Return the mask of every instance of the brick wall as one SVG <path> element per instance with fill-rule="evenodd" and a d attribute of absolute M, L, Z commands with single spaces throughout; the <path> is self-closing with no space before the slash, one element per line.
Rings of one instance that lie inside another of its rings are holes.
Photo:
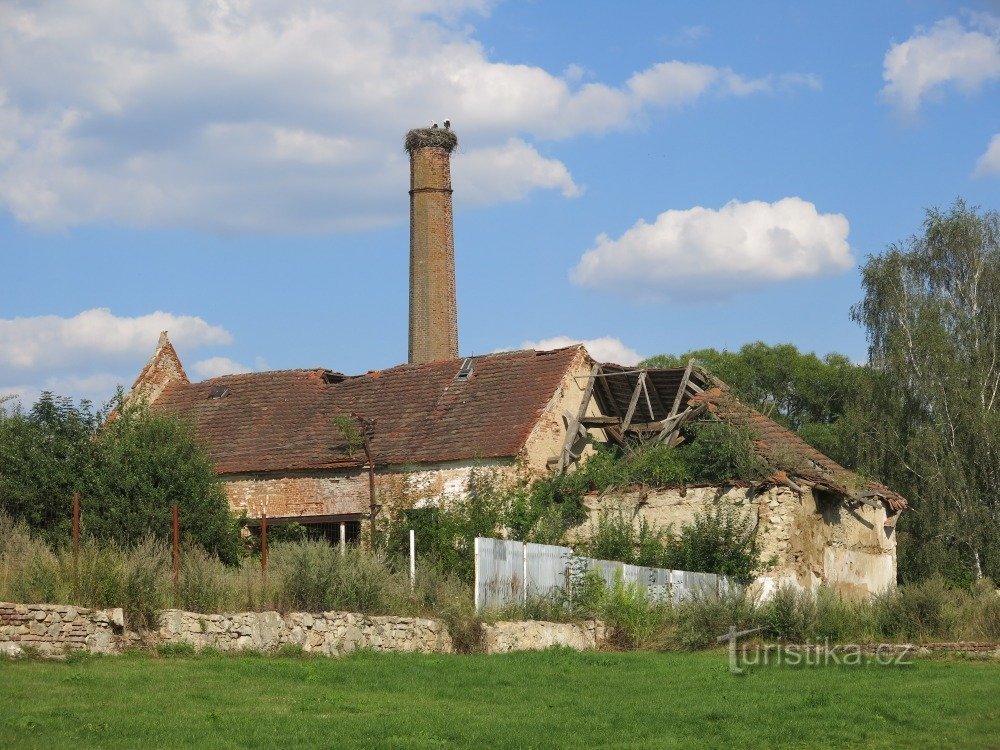
<path fill-rule="evenodd" d="M 440 146 L 419 145 L 411 150 L 410 281 L 409 363 L 417 363 L 456 358 L 458 354 L 458 342 L 452 202 L 450 174 L 450 151 Z"/>
<path fill-rule="evenodd" d="M 164 331 L 160 334 L 156 350 L 153 355 L 141 371 L 133 385 L 129 395 L 135 394 L 144 398 L 150 403 L 155 402 L 169 384 L 173 382 L 189 382 L 186 374 L 175 350 Z"/>

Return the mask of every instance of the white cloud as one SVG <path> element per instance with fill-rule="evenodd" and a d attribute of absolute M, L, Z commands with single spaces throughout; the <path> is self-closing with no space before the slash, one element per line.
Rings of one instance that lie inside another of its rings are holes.
<path fill-rule="evenodd" d="M 611 362 L 628 366 L 637 364 L 644 357 L 635 350 L 627 346 L 619 339 L 615 337 L 607 336 L 590 339 L 580 339 L 567 336 L 557 336 L 537 341 L 526 341 L 522 343 L 521 348 L 542 351 L 555 349 L 577 344 L 583 344 L 594 359 L 603 362 Z"/>
<path fill-rule="evenodd" d="M 957 19 L 949 18 L 937 22 L 930 30 L 920 30 L 904 42 L 892 45 L 885 55 L 883 74 L 886 84 L 882 91 L 883 96 L 897 107 L 902 114 L 911 116 L 915 114 L 923 100 L 937 95 L 946 84 L 953 84 L 966 93 L 974 92 L 989 80 L 1000 77 L 1000 39 L 995 25 L 991 26 L 982 19 L 976 21 L 981 30 L 966 29 Z"/>
<path fill-rule="evenodd" d="M 1000 174 L 1000 132 L 992 137 L 985 153 L 982 154 L 977 161 L 974 174 L 980 176 L 996 175 Z"/>
<path fill-rule="evenodd" d="M 153 353 L 159 332 L 169 329 L 172 343 L 184 347 L 231 343 L 232 337 L 224 328 L 211 325 L 198 317 L 176 315 L 160 311 L 137 317 L 118 317 L 104 307 L 82 312 L 70 318 L 46 316 L 0 319 L 0 350 L 3 354 L 2 366 L 11 369 L 31 369 L 68 365 L 80 360 L 120 360 L 143 354 L 148 356 Z"/>
<path fill-rule="evenodd" d="M 520 139 L 512 138 L 501 146 L 478 149 L 464 156 L 462 170 L 457 173 L 454 180 L 455 191 L 471 203 L 490 203 L 499 200 L 514 201 L 522 198 L 533 189 L 558 189 L 564 197 L 577 197 L 581 192 L 565 165 L 557 160 L 544 158 L 531 146 Z"/>
<path fill-rule="evenodd" d="M 468 22 L 470 13 L 484 12 L 487 3 L 450 0 L 340 4 L 311 0 L 178 3 L 167 0 L 81 0 L 8 5 L 0 29 L 0 201 L 21 221 L 49 227 L 101 220 L 144 226 L 182 226 L 241 231 L 319 231 L 364 228 L 405 218 L 406 161 L 400 144 L 405 128 L 450 116 L 463 140 L 453 168 L 456 181 L 475 202 L 517 200 L 533 189 L 553 189 L 571 197 L 577 189 L 566 165 L 539 155 L 524 139 L 556 139 L 631 127 L 654 110 L 686 105 L 705 95 L 736 96 L 813 83 L 812 78 L 777 74 L 749 80 L 726 68 L 674 61 L 655 64 L 619 85 L 584 81 L 580 65 L 557 75 L 535 66 L 492 61 Z M 500 170 L 522 168 L 526 173 L 491 180 L 489 164 Z"/>
<path fill-rule="evenodd" d="M 848 240 L 849 222 L 842 214 L 820 214 L 813 204 L 794 196 L 771 203 L 731 201 L 720 209 L 699 207 L 662 212 L 652 224 L 641 220 L 615 240 L 604 234 L 597 237 L 595 247 L 585 253 L 570 276 L 579 285 L 646 298 L 684 297 L 704 292 L 723 294 L 752 285 L 842 272 L 854 264 Z"/>
<path fill-rule="evenodd" d="M 250 372 L 251 369 L 227 357 L 216 356 L 193 363 L 190 368 L 191 374 L 195 376 L 195 379 L 209 379 L 224 375 L 240 374 Z"/>
<path fill-rule="evenodd" d="M 181 350 L 232 343 L 232 335 L 222 327 L 209 324 L 200 317 L 179 315 L 161 311 L 135 317 L 117 316 L 107 309 L 97 308 L 70 317 L 46 316 L 0 319 L 0 396 L 14 392 L 26 406 L 30 406 L 42 390 L 101 403 L 112 395 L 117 385 L 130 386 L 143 364 L 154 352 L 159 334 L 163 330 L 169 331 L 171 341 Z"/>

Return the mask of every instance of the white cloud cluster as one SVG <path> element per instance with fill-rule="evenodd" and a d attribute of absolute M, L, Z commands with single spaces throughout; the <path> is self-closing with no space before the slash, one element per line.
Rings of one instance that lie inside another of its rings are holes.
<path fill-rule="evenodd" d="M 457 171 L 453 183 L 457 194 L 470 203 L 487 204 L 499 201 L 515 201 L 525 197 L 533 188 L 558 189 L 565 198 L 576 197 L 581 193 L 581 188 L 575 183 L 566 166 L 560 160 L 543 158 L 532 146 L 517 138 L 511 138 L 503 145 L 477 149 L 464 156 L 461 170 Z"/>
<path fill-rule="evenodd" d="M 105 219 L 142 226 L 184 225 L 222 230 L 315 231 L 362 228 L 397 220 L 405 214 L 406 161 L 401 147 L 402 129 L 450 116 L 464 143 L 454 163 L 455 179 L 472 201 L 514 201 L 533 189 L 554 189 L 569 197 L 580 192 L 564 163 L 542 156 L 525 138 L 555 139 L 628 127 L 653 110 L 681 106 L 706 95 L 739 96 L 819 83 L 810 76 L 776 74 L 750 80 L 726 68 L 675 61 L 655 64 L 619 85 L 580 81 L 575 67 L 558 76 L 536 66 L 492 61 L 467 22 L 470 13 L 483 12 L 485 3 L 459 0 L 347 3 L 306 0 L 177 3 L 173 0 L 78 0 L 6 5 L 0 27 L 0 201 L 21 221 L 50 226 Z"/>
<path fill-rule="evenodd" d="M 974 174 L 978 176 L 1000 175 L 1000 133 L 993 135 L 987 148 L 986 152 L 981 155 L 977 161 Z"/>
<path fill-rule="evenodd" d="M 0 319 L 0 348 L 5 366 L 12 369 L 32 369 L 69 365 L 81 359 L 103 358 L 112 361 L 152 353 L 159 333 L 169 329 L 172 342 L 183 347 L 231 343 L 233 337 L 223 328 L 209 324 L 199 317 L 175 315 L 160 311 L 137 317 L 118 317 L 104 307 L 82 312 L 70 318 L 46 316 Z"/>
<path fill-rule="evenodd" d="M 732 201 L 719 209 L 699 207 L 662 212 L 652 224 L 641 220 L 615 240 L 604 234 L 597 237 L 595 247 L 584 253 L 570 277 L 579 285 L 653 299 L 690 296 L 705 291 L 720 294 L 752 285 L 841 272 L 853 266 L 853 256 L 848 242 L 849 222 L 842 214 L 820 214 L 812 203 L 791 196 L 773 203 Z"/>
<path fill-rule="evenodd" d="M 522 343 L 521 348 L 542 351 L 550 350 L 578 344 L 583 344 L 594 359 L 601 362 L 610 362 L 628 366 L 637 364 L 644 357 L 635 350 L 627 346 L 617 337 L 606 336 L 589 339 L 582 339 L 562 335 L 535 341 L 526 341 Z"/>
<path fill-rule="evenodd" d="M 191 365 L 189 374 L 192 380 L 205 380 L 224 375 L 240 374 L 250 372 L 251 368 L 231 359 L 226 357 L 217 356 L 195 362 Z"/>
<path fill-rule="evenodd" d="M 987 81 L 1000 77 L 1000 37 L 997 32 L 998 26 L 992 17 L 979 15 L 972 19 L 977 28 L 968 28 L 956 19 L 950 18 L 939 21 L 930 30 L 921 30 L 905 41 L 891 46 L 884 57 L 883 78 L 887 82 L 881 93 L 905 116 L 912 116 L 917 112 L 923 100 L 936 96 L 945 85 L 953 85 L 968 93 L 976 91 Z"/>
<path fill-rule="evenodd" d="M 144 361 L 154 352 L 159 333 L 168 329 L 172 343 L 184 350 L 213 345 L 226 345 L 232 342 L 232 335 L 222 327 L 209 324 L 200 317 L 179 315 L 160 311 L 135 317 L 117 316 L 107 309 L 97 308 L 70 317 L 46 316 L 0 319 L 0 396 L 13 393 L 29 404 L 42 390 L 100 401 L 110 396 L 118 383 L 129 387 Z M 195 373 L 216 372 L 223 363 L 240 366 L 224 358 L 213 358 L 193 365 Z"/>

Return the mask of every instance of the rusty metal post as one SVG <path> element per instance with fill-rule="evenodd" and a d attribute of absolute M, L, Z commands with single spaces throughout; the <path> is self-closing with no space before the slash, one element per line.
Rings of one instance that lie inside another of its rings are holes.
<path fill-rule="evenodd" d="M 266 511 L 262 512 L 261 525 L 261 565 L 262 575 L 266 580 L 267 566 L 267 520 Z"/>
<path fill-rule="evenodd" d="M 173 581 L 175 607 L 180 605 L 179 589 L 180 579 L 180 560 L 179 537 L 179 507 L 177 503 L 174 503 L 172 509 L 172 549 Z"/>
<path fill-rule="evenodd" d="M 79 603 L 79 541 L 80 515 L 79 492 L 73 492 L 73 499 L 72 537 L 73 551 L 74 600 L 74 603 Z"/>

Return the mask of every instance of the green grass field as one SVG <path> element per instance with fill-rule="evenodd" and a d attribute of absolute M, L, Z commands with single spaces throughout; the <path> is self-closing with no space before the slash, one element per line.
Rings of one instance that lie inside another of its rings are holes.
<path fill-rule="evenodd" d="M 552 651 L 501 656 L 441 656 L 358 654 L 344 659 L 213 656 L 155 657 L 141 654 L 58 662 L 0 660 L 0 748 L 317 747 L 429 748 L 434 747 L 997 747 L 1000 743 L 1000 664 L 992 662 L 921 660 L 909 667 L 757 667 L 742 677 L 728 674 L 725 654 L 580 653 Z"/>

